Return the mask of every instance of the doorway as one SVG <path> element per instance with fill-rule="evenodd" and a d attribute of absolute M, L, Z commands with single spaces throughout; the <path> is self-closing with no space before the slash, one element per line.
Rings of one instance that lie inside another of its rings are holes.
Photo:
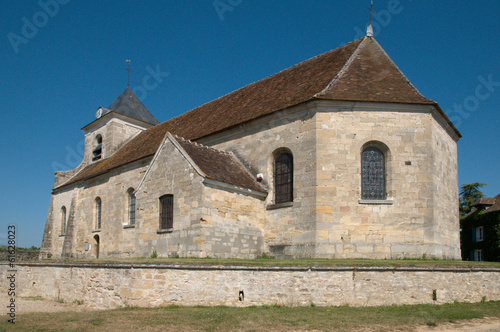
<path fill-rule="evenodd" d="M 95 248 L 96 258 L 99 258 L 100 244 L 100 239 L 99 235 L 95 235 L 94 237 L 95 243 Z"/>

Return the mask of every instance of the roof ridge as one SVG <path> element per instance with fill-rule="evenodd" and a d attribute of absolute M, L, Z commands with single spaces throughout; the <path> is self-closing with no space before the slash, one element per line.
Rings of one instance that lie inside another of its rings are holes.
<path fill-rule="evenodd" d="M 320 54 L 235 90 L 141 132 L 115 152 L 99 169 L 85 171 L 79 178 L 86 178 L 147 157 L 154 156 L 163 141 L 165 133 L 176 133 L 175 137 L 171 134 L 172 140 L 198 150 L 202 147 L 211 148 L 221 156 L 228 152 L 185 139 L 205 141 L 202 138 L 221 133 L 279 111 L 285 111 L 313 100 L 323 99 L 337 101 L 355 102 L 433 105 L 444 120 L 444 124 L 438 119 L 445 130 L 451 129 L 449 135 L 457 141 L 460 134 L 437 103 L 426 98 L 414 87 L 373 37 L 362 37 L 346 44 Z"/>
<path fill-rule="evenodd" d="M 364 37 L 363 41 L 358 45 L 356 49 L 351 55 L 342 68 L 332 80 L 328 83 L 326 87 L 322 90 L 314 95 L 313 97 L 315 97 L 319 96 L 323 94 L 327 91 L 342 77 L 356 57 L 359 53 L 362 45 L 368 37 Z"/>
<path fill-rule="evenodd" d="M 306 65 L 310 61 L 321 57 L 328 53 L 332 52 L 336 52 L 350 44 L 355 42 L 361 38 L 357 39 L 336 48 L 329 50 L 317 55 L 299 62 L 275 73 L 247 84 L 233 91 L 227 93 L 215 99 L 206 102 L 175 117 L 161 123 L 160 124 L 180 118 L 186 116 L 192 112 L 196 111 L 211 103 L 215 102 L 228 96 L 235 94 L 241 90 L 246 89 L 256 84 L 262 84 L 262 82 L 284 73 L 288 71 L 296 70 L 297 66 Z M 312 98 L 316 97 L 313 94 Z"/>
<path fill-rule="evenodd" d="M 183 137 L 181 137 L 175 134 L 176 135 L 172 135 L 177 139 L 179 139 L 181 140 L 189 143 L 198 147 L 210 150 L 212 150 L 221 154 L 227 155 L 231 155 L 229 152 L 211 147 L 212 146 L 205 145 L 202 143 L 201 143 L 187 139 Z"/>
<path fill-rule="evenodd" d="M 381 50 L 383 54 L 397 70 L 407 83 L 423 98 L 433 102 L 436 103 L 435 101 L 428 98 L 423 95 L 411 82 L 396 64 L 390 57 L 386 52 L 382 46 L 372 37 L 371 37 L 376 44 Z"/>

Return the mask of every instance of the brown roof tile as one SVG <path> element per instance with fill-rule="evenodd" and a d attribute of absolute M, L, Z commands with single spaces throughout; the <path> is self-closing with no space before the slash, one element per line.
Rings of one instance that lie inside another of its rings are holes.
<path fill-rule="evenodd" d="M 471 206 L 486 205 L 490 205 L 490 206 L 494 204 L 495 202 L 495 198 L 485 198 L 483 197 L 474 202 Z"/>
<path fill-rule="evenodd" d="M 435 104 L 435 102 L 422 96 L 393 62 L 377 42 L 372 38 L 367 38 L 364 42 L 360 44 L 350 61 L 326 89 L 316 96 L 327 99 L 350 101 L 378 102 L 428 104 Z"/>
<path fill-rule="evenodd" d="M 90 165 L 62 186 L 87 178 L 154 154 L 160 145 L 163 138 L 167 132 L 193 140 L 212 134 L 313 99 L 321 99 L 434 105 L 460 137 L 460 134 L 435 102 L 424 97 L 415 89 L 373 38 L 361 38 L 343 46 L 307 60 L 264 79 L 246 86 L 142 132 L 111 157 L 100 162 L 96 165 Z"/>
<path fill-rule="evenodd" d="M 191 158 L 194 162 L 208 178 L 222 182 L 246 188 L 265 193 L 266 192 L 250 174 L 243 167 L 236 159 L 235 156 L 229 153 L 186 140 L 175 135 L 175 139 Z"/>
<path fill-rule="evenodd" d="M 488 208 L 484 211 L 487 213 L 496 211 L 500 211 L 500 194 L 496 196 L 493 199 L 495 202 Z"/>

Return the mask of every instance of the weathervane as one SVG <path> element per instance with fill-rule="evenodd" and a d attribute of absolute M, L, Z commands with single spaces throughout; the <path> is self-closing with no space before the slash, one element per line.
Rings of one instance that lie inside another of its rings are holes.
<path fill-rule="evenodd" d="M 371 0 L 371 6 L 367 8 L 370 10 L 370 15 L 369 24 L 367 28 L 367 37 L 373 37 L 373 28 L 371 24 L 372 16 L 373 13 L 374 15 L 373 6 L 373 0 Z"/>
<path fill-rule="evenodd" d="M 130 69 L 130 65 L 131 61 L 132 60 L 128 59 L 125 61 L 128 63 L 128 67 L 126 69 L 128 72 L 128 80 L 127 87 L 129 87 L 130 77 L 130 73 L 132 70 Z"/>

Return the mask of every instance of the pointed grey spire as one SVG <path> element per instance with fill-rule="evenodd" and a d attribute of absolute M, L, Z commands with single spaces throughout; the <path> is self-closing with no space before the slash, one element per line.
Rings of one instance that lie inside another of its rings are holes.
<path fill-rule="evenodd" d="M 125 115 L 129 117 L 134 118 L 147 123 L 153 124 L 155 125 L 160 123 L 147 109 L 133 92 L 132 92 L 128 86 L 123 93 L 109 106 L 109 110 L 118 113 Z"/>

